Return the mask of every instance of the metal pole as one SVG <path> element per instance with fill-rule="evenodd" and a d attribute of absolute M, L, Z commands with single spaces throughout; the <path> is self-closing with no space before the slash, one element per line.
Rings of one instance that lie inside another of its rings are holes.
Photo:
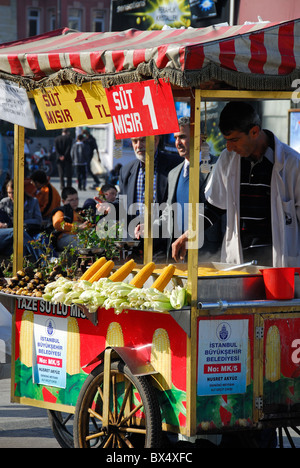
<path fill-rule="evenodd" d="M 146 148 L 145 171 L 145 202 L 144 225 L 144 264 L 152 261 L 153 255 L 152 223 L 151 221 L 152 217 L 151 215 L 152 211 L 153 195 L 154 166 L 154 151 L 155 143 L 154 145 L 155 138 L 154 136 L 146 137 Z"/>
<path fill-rule="evenodd" d="M 15 275 L 18 270 L 22 269 L 23 265 L 23 253 L 24 211 L 24 168 L 25 164 L 24 157 L 24 151 L 25 129 L 17 125 L 14 125 L 14 208 L 13 231 L 13 274 Z"/>
<path fill-rule="evenodd" d="M 195 96 L 191 101 L 190 150 L 189 200 L 189 221 L 188 226 L 189 230 L 188 263 L 188 278 L 187 287 L 191 296 L 191 335 L 187 342 L 187 405 L 186 409 L 187 415 L 186 436 L 192 436 L 196 434 L 196 408 L 197 386 L 197 323 L 198 291 L 198 250 L 199 228 L 199 173 L 200 165 L 199 161 L 200 147 L 200 125 L 201 103 L 201 91 L 195 88 Z"/>

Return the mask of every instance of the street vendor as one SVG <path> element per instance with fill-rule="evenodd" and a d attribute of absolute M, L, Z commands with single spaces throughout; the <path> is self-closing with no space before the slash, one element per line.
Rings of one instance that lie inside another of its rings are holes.
<path fill-rule="evenodd" d="M 136 159 L 121 168 L 119 178 L 120 195 L 126 199 L 123 209 L 127 214 L 126 224 L 129 238 L 135 238 L 134 229 L 139 223 L 143 223 L 145 206 L 145 169 L 146 147 L 146 137 L 137 137 L 131 139 L 132 145 Z M 177 154 L 167 153 L 160 148 L 160 136 L 155 134 L 154 147 L 154 167 L 153 190 L 153 201 L 158 206 L 166 203 L 168 192 L 168 175 L 171 170 L 183 161 Z M 165 254 L 166 248 L 166 239 L 154 239 L 153 250 L 156 258 Z M 155 219 L 159 214 L 158 208 L 153 214 Z M 142 253 L 143 242 L 140 242 L 139 248 Z M 123 222 L 121 214 L 120 221 Z"/>
<path fill-rule="evenodd" d="M 70 246 L 75 248 L 79 246 L 76 232 L 87 229 L 89 225 L 88 221 L 83 220 L 77 210 L 79 202 L 78 193 L 73 187 L 65 187 L 62 191 L 61 197 L 62 199 L 62 206 L 54 210 L 52 214 L 52 223 L 57 235 L 56 247 L 58 251 L 62 251 L 65 247 Z"/>
<path fill-rule="evenodd" d="M 128 217 L 127 222 L 129 227 L 129 222 L 139 216 L 143 220 L 145 205 L 145 169 L 146 147 L 146 137 L 137 137 L 131 139 L 132 145 L 136 159 L 121 168 L 119 178 L 120 195 L 126 195 Z M 160 136 L 155 134 L 154 147 L 154 168 L 153 191 L 153 196 L 154 202 L 160 204 L 166 201 L 167 197 L 168 177 L 169 172 L 181 162 L 181 158 L 175 155 L 164 152 L 160 149 Z"/>
<path fill-rule="evenodd" d="M 189 182 L 190 148 L 190 117 L 182 117 L 178 119 L 179 131 L 174 134 L 175 142 L 175 146 L 182 161 L 180 164 L 170 171 L 168 178 L 168 196 L 166 206 L 159 219 L 154 221 L 154 226 L 159 228 L 160 234 L 168 233 L 168 237 L 166 253 L 167 260 L 169 260 L 172 242 L 184 232 L 188 224 Z M 204 259 L 219 259 L 219 251 L 222 241 L 223 234 L 222 229 L 222 218 L 217 223 L 206 231 L 203 248 L 199 249 L 199 255 Z M 205 173 L 200 170 L 199 181 L 199 200 L 201 204 L 205 201 L 204 192 L 209 176 L 209 172 Z M 143 232 L 143 226 L 139 224 L 135 230 L 135 234 L 138 239 Z M 215 163 L 217 158 L 211 155 L 210 160 L 211 164 Z M 170 209 L 176 207 L 171 213 Z"/>
<path fill-rule="evenodd" d="M 222 249 L 221 262 L 240 264 L 244 261 L 255 259 L 262 265 L 278 267 L 300 266 L 300 155 L 287 145 L 283 143 L 271 132 L 261 128 L 260 118 L 252 106 L 247 103 L 234 101 L 227 104 L 221 113 L 219 126 L 228 146 L 221 154 L 206 188 L 205 228 L 212 225 L 223 213 L 227 213 L 227 224 Z M 172 256 L 177 261 L 185 257 L 187 249 L 188 230 L 172 244 Z"/>

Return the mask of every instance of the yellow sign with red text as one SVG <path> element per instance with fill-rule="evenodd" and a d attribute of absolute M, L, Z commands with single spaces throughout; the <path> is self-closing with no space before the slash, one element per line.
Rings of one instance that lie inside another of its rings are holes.
<path fill-rule="evenodd" d="M 46 129 L 48 130 L 64 128 L 71 128 L 79 126 L 109 123 L 112 121 L 105 90 L 100 82 L 85 83 L 80 87 L 72 84 L 63 86 L 47 87 L 43 89 L 37 89 L 32 91 L 33 96 Z"/>

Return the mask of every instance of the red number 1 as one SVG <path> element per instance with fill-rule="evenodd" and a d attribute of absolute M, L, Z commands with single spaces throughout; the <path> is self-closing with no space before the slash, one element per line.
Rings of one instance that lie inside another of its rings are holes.
<path fill-rule="evenodd" d="M 82 90 L 78 90 L 77 93 L 75 100 L 75 102 L 77 102 L 81 103 L 85 112 L 87 119 L 92 119 L 93 117 L 83 92 Z"/>

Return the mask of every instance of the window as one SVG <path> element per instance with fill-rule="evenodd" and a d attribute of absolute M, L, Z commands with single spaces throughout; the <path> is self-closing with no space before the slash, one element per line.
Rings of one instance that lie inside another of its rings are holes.
<path fill-rule="evenodd" d="M 104 16 L 104 12 L 100 10 L 96 10 L 93 12 L 92 23 L 93 21 L 92 27 L 92 31 L 95 32 L 104 32 L 105 26 Z"/>
<path fill-rule="evenodd" d="M 71 29 L 73 29 L 81 31 L 82 29 L 82 10 L 74 8 L 70 8 L 72 9 L 69 9 L 68 23 L 68 27 Z"/>
<path fill-rule="evenodd" d="M 28 36 L 31 37 L 40 34 L 40 11 L 36 9 L 29 9 L 28 12 Z"/>
<path fill-rule="evenodd" d="M 47 16 L 48 18 L 48 23 L 49 31 L 52 31 L 56 29 L 56 13 L 55 9 L 49 9 L 48 12 Z"/>

